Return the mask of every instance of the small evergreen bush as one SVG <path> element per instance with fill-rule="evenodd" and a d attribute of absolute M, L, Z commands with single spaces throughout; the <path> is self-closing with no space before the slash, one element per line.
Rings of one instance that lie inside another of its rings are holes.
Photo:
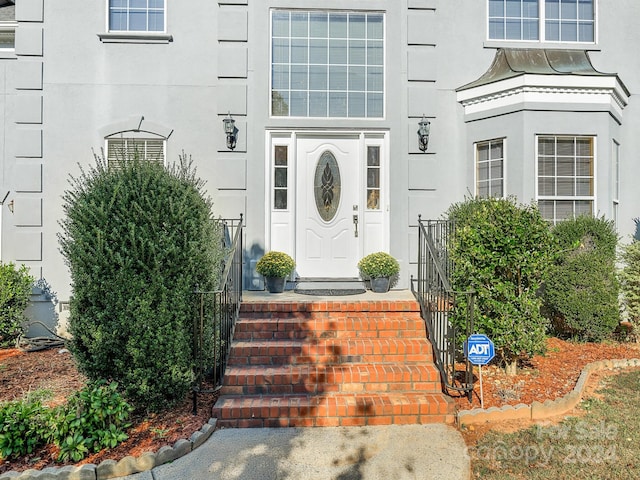
<path fill-rule="evenodd" d="M 70 332 L 74 338 L 70 347 L 81 369 L 91 380 L 108 379 L 118 382 L 126 397 L 137 407 L 157 412 L 183 399 L 193 382 L 193 322 L 197 314 L 194 298 L 196 284 L 203 290 L 217 289 L 224 252 L 220 222 L 212 220 L 211 203 L 203 194 L 203 182 L 196 177 L 190 160 L 182 156 L 179 163 L 166 168 L 153 162 L 139 161 L 135 156 L 119 161 L 118 168 L 109 168 L 104 158 L 96 157 L 96 166 L 82 171 L 79 177 L 71 179 L 71 186 L 62 199 L 66 217 L 61 223 L 60 246 L 71 273 L 73 292 L 70 302 Z M 210 350 L 208 344 L 214 337 L 205 335 L 205 350 Z M 205 365 L 205 371 L 214 365 Z"/>
<path fill-rule="evenodd" d="M 558 334 L 585 341 L 600 341 L 610 336 L 619 324 L 619 308 L 618 304 L 619 286 L 615 269 L 616 249 L 618 239 L 613 222 L 605 219 L 591 216 L 580 216 L 558 223 L 552 230 L 558 249 L 556 259 L 545 282 L 544 292 L 545 308 Z"/>
<path fill-rule="evenodd" d="M 452 280 L 454 291 L 476 291 L 475 316 L 475 328 L 477 332 L 486 334 L 493 340 L 498 358 L 514 373 L 518 359 L 544 352 L 548 321 L 540 314 L 541 300 L 538 293 L 545 272 L 550 264 L 552 251 L 550 229 L 535 205 L 518 205 L 514 199 L 475 198 L 450 206 L 448 216 L 456 222 L 456 229 L 451 241 L 450 254 L 454 264 Z M 467 307 L 465 296 L 460 296 L 456 317 L 464 319 Z"/>
<path fill-rule="evenodd" d="M 34 280 L 30 275 L 27 268 L 23 265 L 17 269 L 13 263 L 0 264 L 0 346 L 10 346 L 23 331 L 23 323 L 26 319 L 24 312 L 28 305 L 31 290 Z"/>
<path fill-rule="evenodd" d="M 621 259 L 623 263 L 623 267 L 619 275 L 623 297 L 623 301 L 628 319 L 637 327 L 640 323 L 640 241 L 634 240 L 633 242 L 623 247 L 622 252 Z"/>

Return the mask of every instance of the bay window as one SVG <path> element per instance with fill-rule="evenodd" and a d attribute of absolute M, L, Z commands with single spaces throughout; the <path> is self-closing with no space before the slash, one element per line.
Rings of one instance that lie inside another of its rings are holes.
<path fill-rule="evenodd" d="M 538 204 L 543 217 L 553 223 L 584 214 L 593 214 L 595 199 L 595 178 L 594 137 L 580 136 L 539 136 L 537 140 L 537 194 Z"/>

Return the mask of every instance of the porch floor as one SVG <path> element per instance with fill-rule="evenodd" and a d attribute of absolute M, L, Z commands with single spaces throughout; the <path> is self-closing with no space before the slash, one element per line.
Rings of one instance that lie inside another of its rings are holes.
<path fill-rule="evenodd" d="M 287 302 L 310 303 L 321 301 L 344 302 L 373 301 L 395 302 L 398 301 L 414 301 L 416 300 L 413 294 L 410 290 L 392 290 L 383 294 L 373 292 L 369 290 L 361 294 L 340 296 L 332 295 L 308 295 L 295 293 L 293 290 L 285 290 L 285 292 L 277 294 L 270 293 L 266 291 L 243 291 L 243 303 Z"/>

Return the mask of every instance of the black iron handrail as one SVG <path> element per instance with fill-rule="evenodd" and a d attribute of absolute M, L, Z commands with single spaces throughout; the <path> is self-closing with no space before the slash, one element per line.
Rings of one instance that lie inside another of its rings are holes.
<path fill-rule="evenodd" d="M 222 220 L 224 232 L 224 244 L 228 252 L 224 264 L 219 289 L 212 291 L 203 291 L 196 287 L 195 293 L 198 313 L 194 319 L 194 344 L 193 349 L 194 361 L 193 414 L 197 414 L 197 394 L 202 393 L 214 393 L 221 387 L 228 360 L 229 351 L 242 300 L 243 258 L 243 219 L 241 214 L 240 219 Z M 205 377 L 211 388 L 203 388 Z"/>
<path fill-rule="evenodd" d="M 462 339 L 466 338 L 473 332 L 474 304 L 475 296 L 473 292 L 457 292 L 452 289 L 450 279 L 454 266 L 448 254 L 448 246 L 455 233 L 455 224 L 449 220 L 423 221 L 419 215 L 418 224 L 418 259 L 417 280 L 412 277 L 411 288 L 421 307 L 421 313 L 426 325 L 428 335 L 433 347 L 435 364 L 440 373 L 444 389 L 447 393 L 451 391 L 467 393 L 470 400 L 473 389 L 473 375 L 472 366 L 463 356 Z M 464 297 L 464 302 L 460 302 L 460 297 Z M 454 322 L 453 315 L 457 316 Z"/>

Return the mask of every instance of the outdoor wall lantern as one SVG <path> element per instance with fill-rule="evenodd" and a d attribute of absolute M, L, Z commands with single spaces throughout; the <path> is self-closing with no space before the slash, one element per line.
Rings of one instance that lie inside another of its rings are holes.
<path fill-rule="evenodd" d="M 228 149 L 232 150 L 236 147 L 237 135 L 238 131 L 235 126 L 235 120 L 231 116 L 229 112 L 226 118 L 223 119 L 224 129 L 226 136 L 226 144 Z"/>
<path fill-rule="evenodd" d="M 419 123 L 419 128 L 417 132 L 419 144 L 419 149 L 424 153 L 427 149 L 429 140 L 430 130 L 430 121 L 426 120 L 424 114 L 423 115 L 422 119 Z"/>

